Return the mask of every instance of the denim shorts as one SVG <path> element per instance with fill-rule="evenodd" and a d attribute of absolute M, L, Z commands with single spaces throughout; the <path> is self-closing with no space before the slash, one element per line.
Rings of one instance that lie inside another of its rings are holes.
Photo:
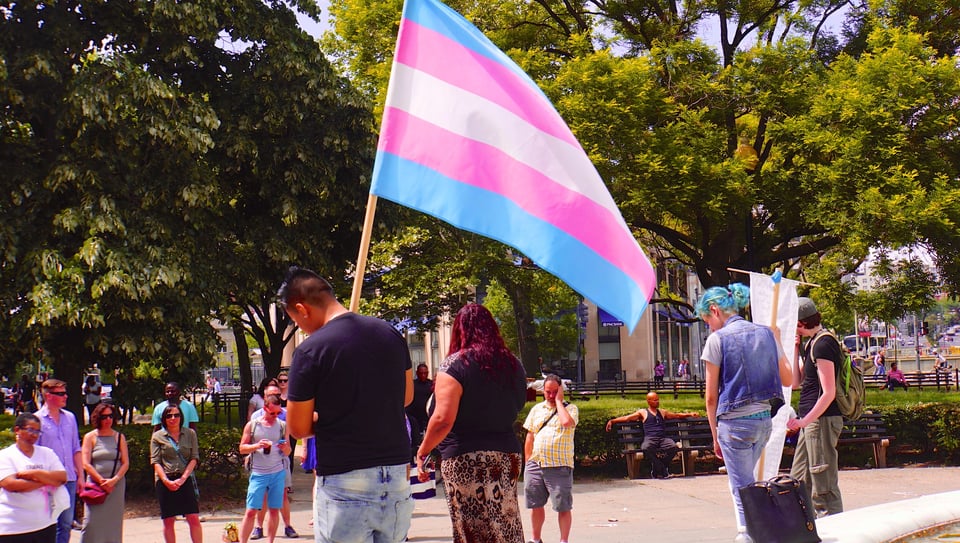
<path fill-rule="evenodd" d="M 524 488 L 525 504 L 528 509 L 542 508 L 550 498 L 554 512 L 564 512 L 572 510 L 573 468 L 564 466 L 542 468 L 535 462 L 527 462 L 524 475 Z"/>
<path fill-rule="evenodd" d="M 397 543 L 403 541 L 409 528 L 414 505 L 406 464 L 384 466 L 354 470 L 347 473 L 317 477 L 315 486 L 314 533 L 316 543 L 330 543 L 342 541 L 369 541 L 375 543 Z"/>
<path fill-rule="evenodd" d="M 270 509 L 281 509 L 283 502 L 283 497 L 285 482 L 285 477 L 288 472 L 286 469 L 270 474 L 263 474 L 251 473 L 250 475 L 246 500 L 246 508 L 258 510 L 262 509 L 265 493 L 267 497 L 267 507 Z"/>

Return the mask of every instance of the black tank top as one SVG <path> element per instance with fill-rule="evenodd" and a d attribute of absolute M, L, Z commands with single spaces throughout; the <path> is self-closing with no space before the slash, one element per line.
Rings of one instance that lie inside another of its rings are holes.
<path fill-rule="evenodd" d="M 644 420 L 643 424 L 645 437 L 664 437 L 665 433 L 664 426 L 664 421 L 661 410 L 654 414 L 647 408 L 647 416 Z"/>

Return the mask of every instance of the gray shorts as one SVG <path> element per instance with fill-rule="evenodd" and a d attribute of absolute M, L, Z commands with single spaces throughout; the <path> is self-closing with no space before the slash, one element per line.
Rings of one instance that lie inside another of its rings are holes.
<path fill-rule="evenodd" d="M 542 508 L 546 503 L 549 495 L 552 503 L 553 510 L 557 512 L 564 512 L 572 510 L 573 467 L 551 467 L 541 468 L 536 462 L 527 462 L 525 467 L 524 486 L 525 504 L 528 509 Z"/>

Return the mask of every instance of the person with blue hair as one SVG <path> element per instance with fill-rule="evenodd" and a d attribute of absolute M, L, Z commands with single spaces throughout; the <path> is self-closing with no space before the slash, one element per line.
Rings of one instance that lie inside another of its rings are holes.
<path fill-rule="evenodd" d="M 749 304 L 749 288 L 736 282 L 728 287 L 710 287 L 694 306 L 697 314 L 709 327 L 712 333 L 708 336 L 701 358 L 705 363 L 705 395 L 706 409 L 713 436 L 715 454 L 724 461 L 737 514 L 738 530 L 734 543 L 749 543 L 753 541 L 746 531 L 746 525 L 739 489 L 756 481 L 754 470 L 772 431 L 771 418 L 784 403 L 781 386 L 790 386 L 792 382 L 792 369 L 781 344 L 779 330 L 749 322 L 739 315 L 739 311 Z"/>

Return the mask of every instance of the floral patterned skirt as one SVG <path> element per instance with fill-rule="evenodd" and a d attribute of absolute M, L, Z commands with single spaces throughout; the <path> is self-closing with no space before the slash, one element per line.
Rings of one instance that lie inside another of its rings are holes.
<path fill-rule="evenodd" d="M 453 527 L 453 543 L 523 543 L 524 539 L 517 494 L 517 483 L 521 466 L 521 454 L 495 451 L 479 451 L 464 454 L 442 461 L 441 468 L 447 502 Z"/>

